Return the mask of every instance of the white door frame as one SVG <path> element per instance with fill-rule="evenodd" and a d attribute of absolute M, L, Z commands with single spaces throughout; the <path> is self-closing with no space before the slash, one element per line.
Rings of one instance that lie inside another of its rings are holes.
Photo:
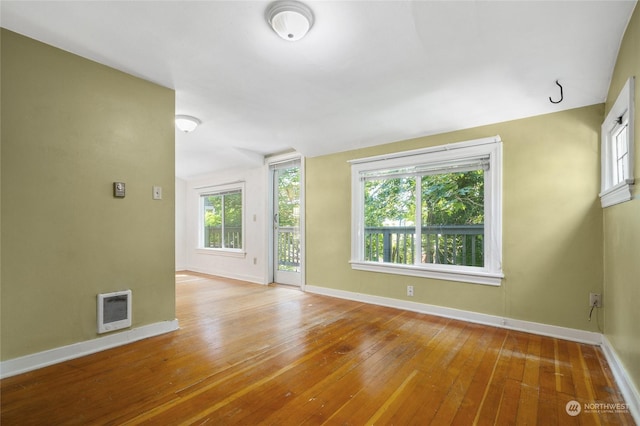
<path fill-rule="evenodd" d="M 268 157 L 265 159 L 267 178 L 267 184 L 268 188 L 267 195 L 268 199 L 267 203 L 268 265 L 268 283 L 274 282 L 275 273 L 274 262 L 274 231 L 273 227 L 274 207 L 274 184 L 272 167 L 278 164 L 300 159 L 300 281 L 299 286 L 304 291 L 306 283 L 305 267 L 306 261 L 306 246 L 305 241 L 306 237 L 305 214 L 305 157 L 296 152 L 283 154 Z"/>

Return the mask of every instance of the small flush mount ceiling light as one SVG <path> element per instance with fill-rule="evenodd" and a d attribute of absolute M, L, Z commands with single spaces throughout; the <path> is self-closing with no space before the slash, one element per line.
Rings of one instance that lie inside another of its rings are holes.
<path fill-rule="evenodd" d="M 281 0 L 273 3 L 267 8 L 266 17 L 269 24 L 276 33 L 282 38 L 289 41 L 297 41 L 304 37 L 313 25 L 314 21 L 313 11 L 303 3 L 292 0 Z"/>
<path fill-rule="evenodd" d="M 175 120 L 176 127 L 180 130 L 186 133 L 192 132 L 201 122 L 200 120 L 194 117 L 186 115 L 176 115 Z"/>

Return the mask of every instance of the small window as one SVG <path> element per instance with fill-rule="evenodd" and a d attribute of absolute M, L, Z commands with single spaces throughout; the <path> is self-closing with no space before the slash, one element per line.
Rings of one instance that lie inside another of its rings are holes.
<path fill-rule="evenodd" d="M 200 198 L 201 248 L 212 249 L 240 250 L 244 247 L 243 218 L 243 192 L 242 187 L 234 187 L 232 186 L 204 192 L 200 194 Z"/>
<path fill-rule="evenodd" d="M 632 77 L 626 83 L 604 122 L 602 126 L 602 151 L 601 155 L 602 161 L 601 191 L 600 195 L 602 207 L 606 207 L 630 200 L 632 196 L 632 190 L 634 182 L 633 170 L 633 127 L 634 107 L 633 103 L 634 89 L 634 78 Z"/>
<path fill-rule="evenodd" d="M 352 161 L 352 267 L 356 269 L 436 278 L 485 284 L 499 285 L 501 277 L 501 143 L 498 137 L 432 148 Z"/>

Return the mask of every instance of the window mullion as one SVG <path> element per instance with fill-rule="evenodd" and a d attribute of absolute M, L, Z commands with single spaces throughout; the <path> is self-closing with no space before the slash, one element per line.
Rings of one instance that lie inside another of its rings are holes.
<path fill-rule="evenodd" d="M 222 248 L 226 248 L 225 235 L 225 200 L 226 196 L 225 195 L 221 195 L 221 246 Z"/>
<path fill-rule="evenodd" d="M 422 205 L 422 177 L 417 175 L 415 182 L 416 187 L 415 190 L 415 220 L 416 228 L 414 244 L 414 264 L 418 265 L 421 263 L 422 255 L 422 211 L 421 213 Z"/>

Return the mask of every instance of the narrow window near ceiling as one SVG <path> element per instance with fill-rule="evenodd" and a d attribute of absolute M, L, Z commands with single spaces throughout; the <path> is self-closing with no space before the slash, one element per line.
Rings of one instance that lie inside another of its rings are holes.
<path fill-rule="evenodd" d="M 374 157 L 352 160 L 352 269 L 426 277 L 493 285 L 500 285 L 502 276 L 501 267 L 501 158 L 502 142 L 496 137 Z"/>
<path fill-rule="evenodd" d="M 602 207 L 606 207 L 624 202 L 631 199 L 634 180 L 633 172 L 634 168 L 633 158 L 634 140 L 634 78 L 630 77 L 624 86 L 602 125 L 601 132 L 602 147 L 601 158 L 601 191 L 600 195 Z"/>

